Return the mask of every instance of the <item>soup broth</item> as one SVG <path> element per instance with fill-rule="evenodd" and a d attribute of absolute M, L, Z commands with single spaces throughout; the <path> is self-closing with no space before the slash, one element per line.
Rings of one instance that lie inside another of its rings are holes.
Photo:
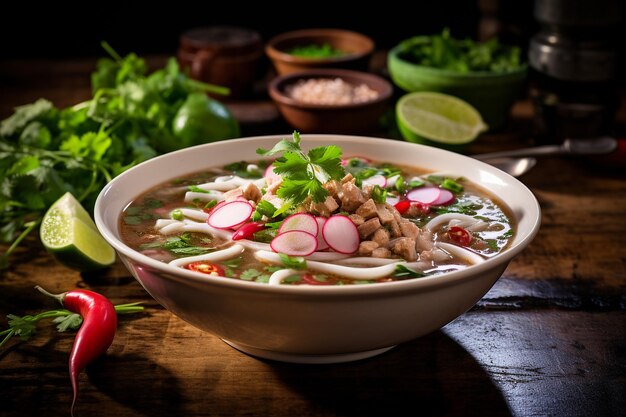
<path fill-rule="evenodd" d="M 126 208 L 120 219 L 120 228 L 123 241 L 132 248 L 158 260 L 218 279 L 237 279 L 277 285 L 342 285 L 367 284 L 412 279 L 458 270 L 481 262 L 505 249 L 514 235 L 513 218 L 504 204 L 478 186 L 461 177 L 429 173 L 418 168 L 371 161 L 363 158 L 342 159 L 342 178 L 324 181 L 325 198 L 317 202 L 308 195 L 300 204 L 289 206 L 281 188 L 288 182 L 273 171 L 272 161 L 242 161 L 169 181 L 142 194 Z"/>

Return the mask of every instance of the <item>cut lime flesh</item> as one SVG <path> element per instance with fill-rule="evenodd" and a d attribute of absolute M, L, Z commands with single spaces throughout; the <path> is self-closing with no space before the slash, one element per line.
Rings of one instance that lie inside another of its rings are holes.
<path fill-rule="evenodd" d="M 405 139 L 412 141 L 429 141 L 442 143 L 448 145 L 457 145 L 469 143 L 487 128 L 479 113 L 468 103 L 460 99 L 446 94 L 430 92 L 418 92 L 405 95 L 398 102 L 396 106 L 396 115 L 399 129 Z"/>
<path fill-rule="evenodd" d="M 66 193 L 52 205 L 43 218 L 40 230 L 41 241 L 49 253 L 66 266 L 83 271 L 97 270 L 110 265 L 115 261 L 115 250 L 103 239 L 89 215 L 81 205 L 70 193 Z"/>

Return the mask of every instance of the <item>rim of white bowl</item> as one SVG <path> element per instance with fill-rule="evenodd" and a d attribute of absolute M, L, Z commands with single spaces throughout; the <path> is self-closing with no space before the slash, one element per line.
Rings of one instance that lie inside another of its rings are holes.
<path fill-rule="evenodd" d="M 361 144 L 365 142 L 373 145 L 406 147 L 407 150 L 427 152 L 469 163 L 496 179 L 513 186 L 527 198 L 527 208 L 523 213 L 530 216 L 530 226 L 523 237 L 518 240 L 519 230 L 516 230 L 516 237 L 510 246 L 500 253 L 479 264 L 473 265 L 464 269 L 436 275 L 397 281 L 364 285 L 326 286 L 309 286 L 273 285 L 230 278 L 205 276 L 167 264 L 142 254 L 129 247 L 121 240 L 117 224 L 112 231 L 103 217 L 106 199 L 115 189 L 118 183 L 142 170 L 163 160 L 173 159 L 178 155 L 195 152 L 208 147 L 243 146 L 252 142 L 259 142 L 291 137 L 288 135 L 269 135 L 239 138 L 193 146 L 158 156 L 143 162 L 117 176 L 102 189 L 95 203 L 94 218 L 97 227 L 105 239 L 117 251 L 137 262 L 168 274 L 162 278 L 183 281 L 187 280 L 200 285 L 211 285 L 231 287 L 246 291 L 256 291 L 304 295 L 343 296 L 362 296 L 393 292 L 421 291 L 427 288 L 436 288 L 453 284 L 460 280 L 479 278 L 481 274 L 500 265 L 506 265 L 530 244 L 538 232 L 541 222 L 541 211 L 539 203 L 533 193 L 519 180 L 492 166 L 464 155 L 435 147 L 390 139 L 372 137 L 334 134 L 301 134 L 302 144 L 324 145 L 330 136 L 340 142 Z M 144 187 L 141 192 L 135 194 L 123 204 L 124 208 L 150 187 Z M 503 200 L 516 217 L 515 221 L 519 225 L 519 214 L 507 202 Z M 202 169 L 191 169 L 189 175 Z M 493 193 L 488 187 L 478 182 L 484 188 Z M 164 182 L 159 180 L 155 185 Z M 117 216 L 118 223 L 121 212 Z M 369 156 L 366 151 L 363 156 Z M 186 175 L 180 174 L 171 177 Z"/>

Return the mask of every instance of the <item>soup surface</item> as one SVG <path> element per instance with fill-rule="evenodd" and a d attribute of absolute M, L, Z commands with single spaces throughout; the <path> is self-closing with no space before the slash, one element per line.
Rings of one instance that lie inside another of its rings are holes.
<path fill-rule="evenodd" d="M 513 219 L 505 205 L 476 185 L 457 175 L 430 173 L 415 167 L 402 166 L 355 157 L 342 157 L 340 149 L 333 145 L 317 148 L 305 153 L 300 150 L 298 137 L 295 133 L 293 141 L 282 140 L 270 151 L 258 151 L 267 159 L 237 162 L 169 181 L 152 189 L 140 196 L 127 207 L 119 221 L 123 241 L 134 249 L 163 262 L 220 279 L 238 279 L 276 285 L 331 285 L 364 284 L 412 279 L 461 269 L 483 261 L 506 248 L 514 234 Z"/>

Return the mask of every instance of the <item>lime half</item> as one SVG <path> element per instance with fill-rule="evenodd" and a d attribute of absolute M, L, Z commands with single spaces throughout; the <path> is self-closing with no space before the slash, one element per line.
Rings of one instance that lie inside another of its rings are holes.
<path fill-rule="evenodd" d="M 445 145 L 462 145 L 471 142 L 481 133 L 487 130 L 487 126 L 481 117 L 480 113 L 471 105 L 465 101 L 453 96 L 441 93 L 431 92 L 414 92 L 405 95 L 399 99 L 396 105 L 396 115 L 399 130 L 405 139 L 412 142 L 432 142 Z"/>
<path fill-rule="evenodd" d="M 64 265 L 80 271 L 89 271 L 101 269 L 111 265 L 115 260 L 115 250 L 103 239 L 90 216 L 74 196 L 68 192 L 58 199 L 48 210 L 44 216 L 40 229 L 40 238 L 46 250 Z"/>

